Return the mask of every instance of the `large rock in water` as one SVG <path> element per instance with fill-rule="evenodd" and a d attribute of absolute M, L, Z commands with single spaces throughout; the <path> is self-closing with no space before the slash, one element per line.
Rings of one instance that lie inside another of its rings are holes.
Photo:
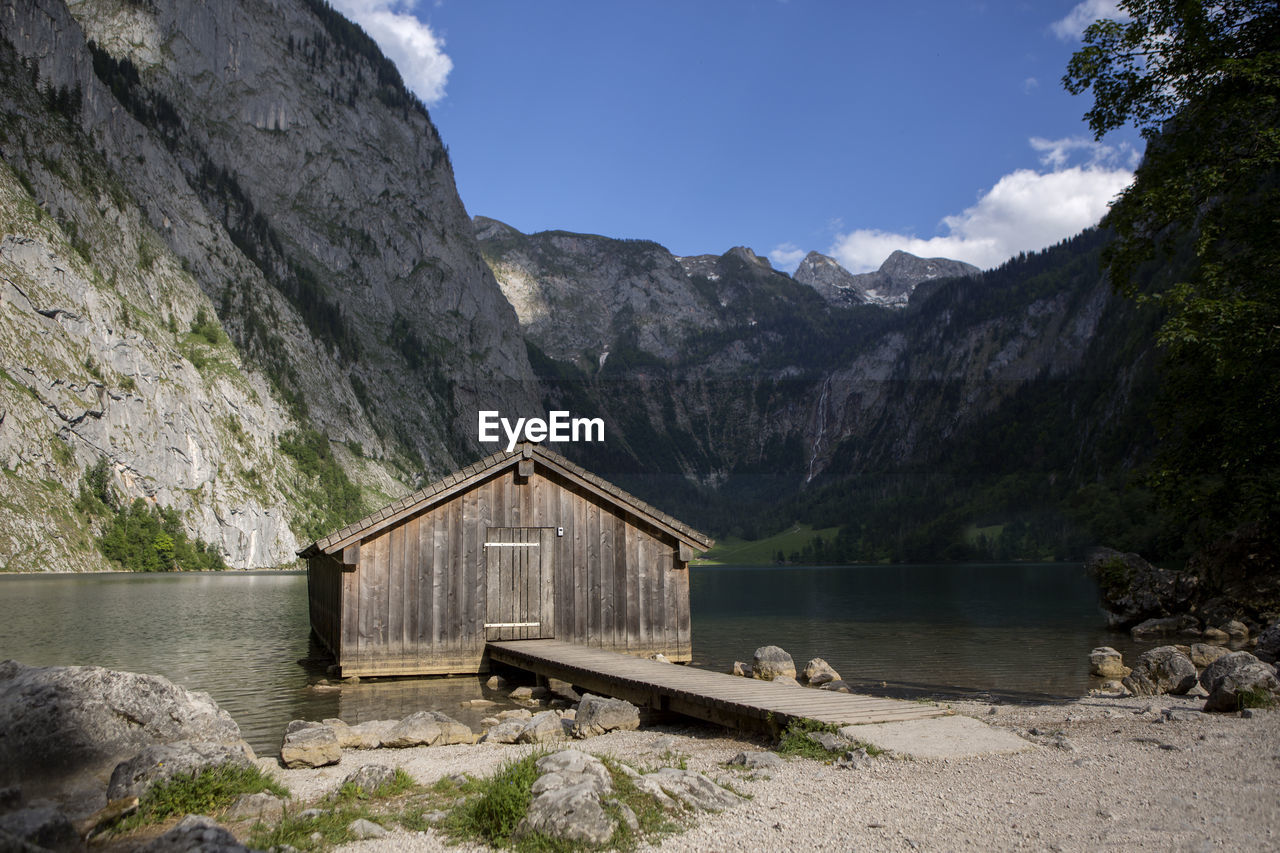
<path fill-rule="evenodd" d="M 1196 668 L 1188 656 L 1174 646 L 1162 646 L 1144 652 L 1136 661 L 1129 676 L 1123 679 L 1123 683 L 1134 695 L 1155 695 L 1165 693 L 1177 695 L 1184 694 L 1195 685 L 1197 674 Z"/>
<path fill-rule="evenodd" d="M 162 677 L 84 666 L 60 667 L 32 667 L 10 660 L 0 664 L 0 785 L 22 784 L 27 792 L 47 786 L 58 791 L 93 774 L 105 779 L 116 765 L 152 745 L 182 741 L 227 744 L 248 749 L 234 720 L 206 693 L 189 691 Z"/>
<path fill-rule="evenodd" d="M 1238 651 L 1222 656 L 1209 665 L 1200 676 L 1200 683 L 1209 693 L 1203 711 L 1236 711 L 1248 704 L 1249 699 L 1274 702 L 1274 694 L 1280 690 L 1280 684 L 1272 667 L 1248 652 Z"/>
<path fill-rule="evenodd" d="M 779 676 L 784 675 L 794 679 L 796 675 L 796 669 L 792 656 L 776 644 L 757 648 L 753 658 L 752 673 L 755 678 L 770 681 Z"/>
<path fill-rule="evenodd" d="M 1130 668 L 1124 665 L 1121 653 L 1111 647 L 1096 647 L 1090 654 L 1090 660 L 1091 674 L 1102 678 L 1115 679 L 1123 678 L 1131 673 Z"/>
<path fill-rule="evenodd" d="M 1121 552 L 1106 548 L 1099 548 L 1090 553 L 1086 563 L 1086 571 L 1097 581 L 1102 601 L 1112 627 L 1128 628 L 1144 620 L 1187 611 L 1198 589 L 1198 579 L 1190 574 L 1163 569 L 1153 566 L 1137 554 Z"/>

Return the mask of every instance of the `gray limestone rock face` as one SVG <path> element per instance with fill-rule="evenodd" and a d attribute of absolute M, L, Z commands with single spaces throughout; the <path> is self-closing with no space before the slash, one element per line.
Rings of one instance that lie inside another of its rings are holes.
<path fill-rule="evenodd" d="M 1164 693 L 1176 695 L 1185 694 L 1196 682 L 1197 671 L 1189 656 L 1173 646 L 1162 646 L 1144 652 L 1134 664 L 1131 674 L 1123 679 L 1123 685 L 1135 695 L 1156 695 Z"/>
<path fill-rule="evenodd" d="M 1086 571 L 1098 582 L 1103 604 L 1112 627 L 1128 628 L 1148 619 L 1160 619 L 1187 609 L 1198 587 L 1198 579 L 1186 573 L 1162 569 L 1152 565 L 1137 554 L 1121 552 L 1106 548 L 1099 548 L 1089 553 L 1086 563 Z"/>
<path fill-rule="evenodd" d="M 514 718 L 503 721 L 492 727 L 481 738 L 481 742 L 492 743 L 515 743 L 528 722 L 527 719 Z"/>
<path fill-rule="evenodd" d="M 342 753 L 336 734 L 332 728 L 324 725 L 298 729 L 285 735 L 281 750 L 281 760 L 285 767 L 293 769 L 318 767 L 337 764 L 341 761 Z"/>
<path fill-rule="evenodd" d="M 585 695 L 577 707 L 572 730 L 572 736 L 580 739 L 594 736 L 617 730 L 629 731 L 638 729 L 640 724 L 638 708 L 625 700 L 591 695 Z"/>
<path fill-rule="evenodd" d="M 388 833 L 387 830 L 378 824 L 363 818 L 359 818 L 348 825 L 348 831 L 356 838 L 360 840 L 377 839 L 385 837 Z"/>
<path fill-rule="evenodd" d="M 246 744 L 232 744 L 180 741 L 171 743 L 151 745 L 137 755 L 117 765 L 111 775 L 107 791 L 108 801 L 129 797 L 143 797 L 155 784 L 169 780 L 177 776 L 198 774 L 202 771 L 227 764 L 243 767 L 252 767 L 254 756 Z"/>
<path fill-rule="evenodd" d="M 607 768 L 599 758 L 575 749 L 566 749 L 541 758 L 536 763 L 537 768 L 541 774 L 534 784 L 531 792 L 536 796 L 542 792 L 584 783 L 590 784 L 598 795 L 611 793 L 613 789 L 612 778 Z"/>
<path fill-rule="evenodd" d="M 516 834 L 538 832 L 563 840 L 593 845 L 604 845 L 614 833 L 615 824 L 600 804 L 599 795 L 591 782 L 584 781 L 580 783 L 543 791 L 532 800 Z"/>
<path fill-rule="evenodd" d="M 833 258 L 816 252 L 810 252 L 801 262 L 793 276 L 797 282 L 811 286 L 828 302 L 840 306 L 870 304 L 896 308 L 905 307 L 918 284 L 937 279 L 957 277 L 971 277 L 981 273 L 978 268 L 966 263 L 943 258 L 923 259 L 903 251 L 895 251 L 886 259 L 877 271 L 852 275 Z"/>
<path fill-rule="evenodd" d="M 785 761 L 777 753 L 766 751 L 758 751 L 754 752 L 740 752 L 727 762 L 731 765 L 743 766 L 749 769 L 775 769 L 784 765 Z"/>
<path fill-rule="evenodd" d="M 383 745 L 383 741 L 398 724 L 399 720 L 375 720 L 348 726 L 345 733 L 339 728 L 334 728 L 340 739 L 340 746 L 361 749 L 377 749 Z"/>
<path fill-rule="evenodd" d="M 786 676 L 794 680 L 796 674 L 796 668 L 791 655 L 781 648 L 774 645 L 769 645 L 757 649 L 753 657 L 752 670 L 753 676 L 758 679 L 770 681 L 779 676 Z"/>
<path fill-rule="evenodd" d="M 105 777 L 116 764 L 151 745 L 186 740 L 236 745 L 243 745 L 238 725 L 208 694 L 189 691 L 161 677 L 123 672 L 97 667 L 32 667 L 6 660 L 0 669 L 0 784 L 46 782 L 60 786 L 76 777 L 97 772 Z"/>
<path fill-rule="evenodd" d="M 1274 668 L 1248 652 L 1238 651 L 1222 656 L 1209 665 L 1200 676 L 1200 684 L 1209 694 L 1204 706 L 1204 711 L 1239 711 L 1250 702 L 1275 702 L 1275 694 L 1280 691 L 1280 685 Z"/>
<path fill-rule="evenodd" d="M 645 774 L 645 778 L 653 781 L 669 796 L 696 810 L 713 812 L 722 811 L 741 802 L 743 798 L 717 784 L 703 774 L 693 771 L 674 768 L 663 768 L 653 773 Z"/>

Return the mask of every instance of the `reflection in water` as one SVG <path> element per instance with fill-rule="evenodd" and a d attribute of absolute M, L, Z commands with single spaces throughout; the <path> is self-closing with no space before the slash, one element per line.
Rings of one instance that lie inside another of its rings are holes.
<path fill-rule="evenodd" d="M 1093 587 L 1078 565 L 1009 565 L 1003 566 L 899 566 L 807 568 L 693 568 L 691 581 L 694 663 L 718 670 L 750 657 L 757 646 L 773 643 L 786 648 L 801 666 L 809 657 L 823 656 L 851 682 L 1018 693 L 1080 695 L 1088 689 L 1087 654 L 1094 645 L 1113 644 L 1129 657 L 1136 649 L 1126 636 L 1106 632 Z M 462 702 L 484 697 L 505 703 L 476 677 L 385 680 L 320 691 L 308 685 L 324 674 L 296 663 L 311 655 L 304 574 L 236 573 L 198 575 L 0 576 L 0 659 L 12 658 L 28 664 L 94 665 L 163 675 L 189 688 L 207 691 L 234 717 L 256 751 L 274 754 L 288 720 L 339 717 L 350 722 L 401 717 L 420 709 L 442 710 L 478 730 L 480 718 L 494 711 L 459 707 Z"/>

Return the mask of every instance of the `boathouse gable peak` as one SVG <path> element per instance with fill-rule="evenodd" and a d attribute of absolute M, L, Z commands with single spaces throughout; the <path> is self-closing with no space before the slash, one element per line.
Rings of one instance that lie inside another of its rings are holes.
<path fill-rule="evenodd" d="M 405 519 L 422 512 L 512 468 L 516 468 L 520 475 L 529 476 L 530 463 L 537 459 L 551 472 L 559 475 L 674 538 L 685 547 L 680 548 L 682 555 L 707 550 L 714 544 L 714 540 L 630 494 L 619 487 L 584 469 L 557 453 L 539 445 L 526 442 L 509 451 L 500 451 L 463 468 L 360 519 L 310 544 L 297 552 L 300 557 L 308 558 L 322 554 L 341 556 L 344 549 Z"/>

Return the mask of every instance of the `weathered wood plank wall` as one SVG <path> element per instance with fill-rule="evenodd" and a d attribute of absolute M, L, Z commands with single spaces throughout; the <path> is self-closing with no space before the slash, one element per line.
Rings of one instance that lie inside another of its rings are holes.
<path fill-rule="evenodd" d="M 546 627 L 511 630 L 503 639 L 551 636 L 563 641 L 643 655 L 660 652 L 676 662 L 691 659 L 688 564 L 677 563 L 677 543 L 599 496 L 540 467 L 524 478 L 510 468 L 426 511 L 383 530 L 361 543 L 358 570 L 342 572 L 341 563 L 326 557 L 311 558 L 313 625 L 325 625 L 345 674 L 376 675 L 476 672 L 481 669 L 487 633 L 484 623 L 537 621 Z M 484 547 L 491 530 L 528 527 L 531 547 Z M 510 572 L 510 586 L 489 585 L 489 572 Z M 336 620 L 339 587 L 341 591 L 341 621 Z M 325 607 L 330 607 L 335 617 L 326 622 Z"/>

